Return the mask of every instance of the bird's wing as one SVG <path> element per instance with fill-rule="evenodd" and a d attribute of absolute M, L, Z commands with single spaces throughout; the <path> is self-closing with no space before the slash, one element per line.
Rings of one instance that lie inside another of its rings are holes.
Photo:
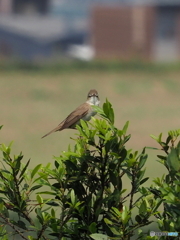
<path fill-rule="evenodd" d="M 91 107 L 88 103 L 85 103 L 81 105 L 77 108 L 71 113 L 67 116 L 67 118 L 58 125 L 60 129 L 58 130 L 64 130 L 62 129 L 69 128 L 71 126 L 72 126 L 86 115 L 89 111 Z"/>
<path fill-rule="evenodd" d="M 73 125 L 77 122 L 87 114 L 91 107 L 88 103 L 85 103 L 81 105 L 77 108 L 71 113 L 70 113 L 66 119 L 61 122 L 58 126 L 46 134 L 41 138 L 43 138 L 54 132 L 64 130 L 62 129 L 68 128 Z"/>

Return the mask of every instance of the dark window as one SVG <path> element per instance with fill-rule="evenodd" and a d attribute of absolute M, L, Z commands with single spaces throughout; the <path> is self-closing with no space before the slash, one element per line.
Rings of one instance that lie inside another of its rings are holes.
<path fill-rule="evenodd" d="M 176 26 L 178 14 L 180 12 L 180 8 L 178 7 L 173 7 L 167 6 L 169 7 L 160 7 L 158 8 L 157 25 L 157 32 L 158 38 L 169 39 L 174 39 L 176 35 Z"/>
<path fill-rule="evenodd" d="M 34 13 L 46 14 L 48 12 L 49 0 L 13 0 L 13 12 L 19 14 L 25 14 L 29 12 Z"/>

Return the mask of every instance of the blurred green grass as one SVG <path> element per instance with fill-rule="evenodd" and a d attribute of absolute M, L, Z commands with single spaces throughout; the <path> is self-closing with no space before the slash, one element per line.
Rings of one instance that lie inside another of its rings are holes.
<path fill-rule="evenodd" d="M 78 70 L 83 71 L 108 71 L 106 72 L 113 71 L 133 71 L 154 72 L 158 73 L 159 72 L 166 72 L 179 70 L 180 66 L 180 62 L 161 63 L 147 62 L 139 60 L 134 59 L 129 61 L 109 60 L 96 60 L 89 62 L 81 61 L 77 61 L 65 59 L 58 61 L 57 60 L 53 61 L 52 60 L 48 61 L 37 62 L 35 61 L 31 62 L 27 61 L 21 61 L 14 59 L 10 60 L 2 59 L 0 57 L 0 71 L 17 71 L 44 72 L 54 74 L 61 72 L 73 72 Z"/>
<path fill-rule="evenodd" d="M 145 146 L 157 147 L 158 145 L 150 138 L 150 134 L 157 135 L 162 131 L 166 138 L 168 130 L 180 128 L 180 109 L 179 105 L 180 101 L 180 68 L 178 63 L 166 65 L 160 64 L 153 64 L 132 62 L 128 63 L 122 62 L 94 62 L 90 63 L 76 62 L 72 63 L 68 62 L 51 64 L 47 63 L 43 64 L 14 63 L 0 62 L 0 107 L 1 111 L 0 118 L 0 125 L 5 125 L 0 133 L 0 143 L 8 144 L 12 139 L 14 142 L 13 152 L 16 156 L 21 150 L 25 156 L 24 162 L 30 158 L 32 167 L 39 163 L 45 164 L 52 161 L 53 156 L 59 156 L 62 150 L 67 150 L 69 144 L 73 145 L 73 141 L 69 138 L 75 136 L 76 131 L 72 130 L 65 130 L 51 135 L 46 138 L 40 139 L 43 135 L 55 127 L 76 107 L 85 101 L 87 93 L 91 88 L 96 88 L 99 93 L 102 105 L 106 98 L 112 103 L 115 113 L 115 124 L 120 130 L 128 119 L 130 122 L 129 133 L 133 135 L 127 146 L 135 150 L 141 150 Z M 157 152 L 147 151 L 150 155 L 147 166 L 147 173 L 153 177 L 159 174 L 160 168 L 159 163 L 155 162 Z"/>

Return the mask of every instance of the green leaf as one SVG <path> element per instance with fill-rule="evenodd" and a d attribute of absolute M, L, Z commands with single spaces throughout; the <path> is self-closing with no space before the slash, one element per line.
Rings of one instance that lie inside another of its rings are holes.
<path fill-rule="evenodd" d="M 172 146 L 170 153 L 168 155 L 167 160 L 168 166 L 169 166 L 171 170 L 178 171 L 180 170 L 180 161 L 178 155 L 178 151 L 173 147 Z"/>
<path fill-rule="evenodd" d="M 33 186 L 30 190 L 30 192 L 40 188 L 43 186 L 41 185 L 35 185 L 37 186 Z"/>
<path fill-rule="evenodd" d="M 159 148 L 151 147 L 144 147 L 147 149 L 155 150 L 159 150 Z"/>
<path fill-rule="evenodd" d="M 105 114 L 112 124 L 114 124 L 114 111 L 110 102 L 106 99 L 106 101 L 103 105 L 103 110 Z"/>
<path fill-rule="evenodd" d="M 96 233 L 97 232 L 97 228 L 96 225 L 98 225 L 94 222 L 92 222 L 89 227 L 89 231 L 92 233 Z"/>
<path fill-rule="evenodd" d="M 92 108 L 98 113 L 102 116 L 104 116 L 104 113 L 102 108 L 98 106 L 93 105 Z"/>
<path fill-rule="evenodd" d="M 162 160 L 165 160 L 166 162 L 167 158 L 166 156 L 158 155 L 157 156 L 158 158 Z"/>
<path fill-rule="evenodd" d="M 55 161 L 54 164 L 56 168 L 57 169 L 58 169 L 60 164 L 59 163 L 58 161 Z"/>
<path fill-rule="evenodd" d="M 143 222 L 142 221 L 142 219 L 140 215 L 136 215 L 135 220 L 139 223 Z"/>
<path fill-rule="evenodd" d="M 19 220 L 17 223 L 17 226 L 25 230 L 27 230 L 27 228 L 24 222 Z"/>
<path fill-rule="evenodd" d="M 129 121 L 127 121 L 122 130 L 124 135 L 126 135 L 127 130 L 129 125 Z"/>
<path fill-rule="evenodd" d="M 140 170 L 137 174 L 138 181 L 139 179 L 140 181 L 143 177 L 145 173 L 145 168 L 144 170 Z"/>
<path fill-rule="evenodd" d="M 93 234 L 91 234 L 90 237 L 95 240 L 108 240 L 108 236 L 103 234 L 97 233 Z"/>
<path fill-rule="evenodd" d="M 28 236 L 28 239 L 31 240 L 35 240 L 34 237 L 30 236 Z"/>
<path fill-rule="evenodd" d="M 43 216 L 43 214 L 41 208 L 36 208 L 35 211 L 37 215 L 37 217 L 40 223 L 43 224 L 43 219 L 44 221 Z M 35 222 L 36 224 L 36 221 Z"/>
<path fill-rule="evenodd" d="M 147 154 L 142 154 L 139 160 L 139 165 L 138 165 L 140 169 L 144 166 L 147 160 L 148 156 Z"/>
<path fill-rule="evenodd" d="M 43 198 L 38 194 L 36 197 L 37 201 L 40 205 L 43 204 Z"/>
<path fill-rule="evenodd" d="M 109 171 L 109 174 L 110 180 L 114 187 L 116 187 L 118 183 L 118 178 L 116 176 L 116 172 L 112 171 Z"/>
<path fill-rule="evenodd" d="M 111 232 L 116 236 L 119 236 L 120 234 L 120 230 L 118 228 L 119 232 L 117 231 L 115 227 L 110 227 Z M 117 239 L 119 240 L 119 238 Z"/>
<path fill-rule="evenodd" d="M 162 134 L 161 132 L 158 138 L 158 142 L 161 143 L 162 141 Z"/>
<path fill-rule="evenodd" d="M 14 165 L 13 163 L 14 167 L 13 167 L 15 175 L 17 176 L 20 170 L 21 165 L 21 161 L 23 157 L 24 156 L 20 155 L 14 160 Z"/>
<path fill-rule="evenodd" d="M 153 212 L 156 212 L 160 205 L 162 204 L 163 200 L 164 199 L 157 199 L 156 202 L 154 209 L 153 207 Z"/>
<path fill-rule="evenodd" d="M 89 138 L 89 128 L 87 124 L 87 122 L 85 122 L 85 121 L 81 119 L 80 122 L 80 124 L 83 129 L 82 129 L 85 133 L 87 138 Z"/>
<path fill-rule="evenodd" d="M 131 134 L 130 134 L 126 136 L 125 135 L 123 142 L 124 145 L 128 140 L 129 142 L 130 137 L 131 139 Z"/>
<path fill-rule="evenodd" d="M 108 225 L 113 225 L 113 222 L 106 218 L 104 218 L 105 223 Z"/>
<path fill-rule="evenodd" d="M 42 166 L 42 164 L 38 164 L 33 170 L 31 173 L 31 178 L 35 177 L 34 176 Z"/>
<path fill-rule="evenodd" d="M 120 218 L 122 214 L 121 213 L 117 208 L 113 207 L 112 208 L 112 213 L 116 215 L 117 218 Z"/>
<path fill-rule="evenodd" d="M 150 177 L 147 177 L 145 178 L 140 181 L 140 185 L 141 185 L 146 182 L 149 178 Z"/>
<path fill-rule="evenodd" d="M 8 194 L 10 192 L 6 191 L 0 190 L 0 193 L 4 194 Z"/>
<path fill-rule="evenodd" d="M 76 124 L 76 128 L 84 138 L 87 138 L 86 134 L 84 130 L 81 126 L 77 125 Z"/>
<path fill-rule="evenodd" d="M 175 138 L 179 137 L 180 133 L 180 129 L 176 129 L 178 130 L 172 130 L 168 132 L 168 135 L 172 137 L 172 138 L 176 137 Z"/>
<path fill-rule="evenodd" d="M 43 192 L 38 192 L 38 194 L 43 194 L 56 196 L 56 193 L 55 192 L 45 191 L 41 191 Z"/>
<path fill-rule="evenodd" d="M 52 208 L 51 211 L 51 215 L 54 219 L 56 216 L 56 214 L 54 208 Z"/>
<path fill-rule="evenodd" d="M 150 137 L 157 141 L 158 143 L 158 137 L 155 136 L 151 134 Z"/>
<path fill-rule="evenodd" d="M 139 211 L 140 216 L 141 214 L 144 215 L 145 215 L 145 214 L 147 211 L 147 206 L 145 201 L 143 200 L 140 206 Z"/>
<path fill-rule="evenodd" d="M 74 206 L 75 202 L 76 198 L 75 200 L 75 194 L 73 188 L 71 191 L 71 202 Z"/>
<path fill-rule="evenodd" d="M 60 204 L 54 201 L 49 201 L 45 204 L 52 206 L 56 206 L 54 207 L 58 206 L 59 208 Z"/>
<path fill-rule="evenodd" d="M 172 139 L 171 135 L 170 137 L 169 135 L 166 140 L 166 145 L 170 144 L 169 143 Z"/>
<path fill-rule="evenodd" d="M 130 217 L 130 215 L 129 214 L 126 206 L 123 206 L 122 217 L 122 222 L 124 226 L 128 221 Z"/>
<path fill-rule="evenodd" d="M 20 174 L 19 178 L 21 178 L 25 172 L 30 162 L 30 159 L 29 159 L 25 166 L 22 170 Z"/>
<path fill-rule="evenodd" d="M 12 145 L 13 145 L 13 141 L 11 141 L 7 148 L 7 153 L 10 154 Z M 21 156 L 21 153 L 20 154 Z"/>

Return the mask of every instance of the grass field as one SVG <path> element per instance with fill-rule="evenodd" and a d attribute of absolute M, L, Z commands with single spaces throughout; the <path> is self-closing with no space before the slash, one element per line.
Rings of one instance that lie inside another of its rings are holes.
<path fill-rule="evenodd" d="M 115 113 L 115 124 L 120 130 L 128 119 L 131 123 L 128 132 L 133 136 L 128 144 L 128 148 L 132 148 L 135 150 L 140 150 L 145 146 L 157 147 L 158 145 L 150 138 L 150 134 L 157 135 L 162 132 L 167 137 L 167 131 L 180 128 L 180 69 L 176 68 L 166 68 L 166 66 L 158 68 L 153 68 L 146 66 L 146 68 L 137 67 L 106 69 L 105 67 L 101 68 L 66 68 L 65 70 L 57 69 L 51 71 L 32 69 L 20 70 L 5 68 L 1 69 L 0 82 L 0 125 L 4 125 L 0 137 L 0 143 L 8 144 L 13 139 L 13 154 L 17 155 L 21 150 L 25 157 L 24 161 L 31 159 L 31 166 L 43 163 L 51 162 L 54 156 L 59 156 L 62 150 L 67 150 L 68 144 L 74 144 L 70 137 L 75 135 L 75 130 L 65 130 L 51 135 L 41 140 L 42 136 L 56 126 L 76 107 L 85 101 L 87 93 L 91 88 L 96 88 L 99 92 L 102 105 L 106 98 L 112 103 Z M 158 153 L 149 150 L 150 158 L 148 162 L 148 174 L 153 177 L 159 174 L 160 168 L 154 155 Z"/>

